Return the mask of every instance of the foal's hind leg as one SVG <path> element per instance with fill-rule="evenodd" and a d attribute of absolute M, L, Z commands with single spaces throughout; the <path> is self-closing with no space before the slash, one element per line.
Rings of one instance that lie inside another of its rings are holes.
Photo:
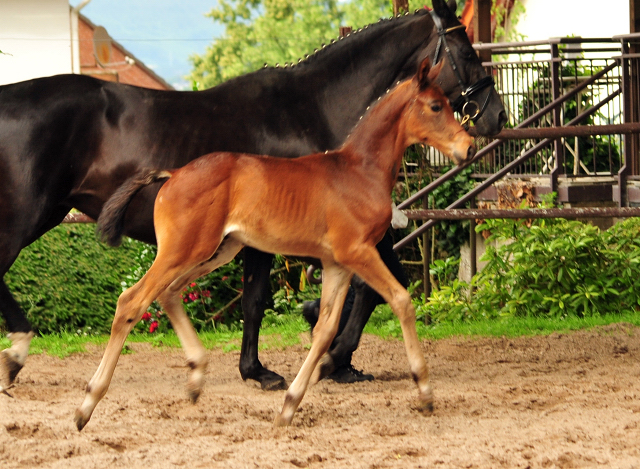
<path fill-rule="evenodd" d="M 296 377 L 286 392 L 285 402 L 281 412 L 276 418 L 274 423 L 277 427 L 291 424 L 293 416 L 305 393 L 320 359 L 327 351 L 337 331 L 340 315 L 351 277 L 352 273 L 343 267 L 335 264 L 331 265 L 323 259 L 323 273 L 324 277 L 319 318 L 313 332 L 313 341 L 309 353 Z"/>
<path fill-rule="evenodd" d="M 355 296 L 352 309 L 349 313 L 343 329 L 334 340 L 327 355 L 322 362 L 321 379 L 339 368 L 350 364 L 353 352 L 357 349 L 363 330 L 372 313 L 377 305 L 384 303 L 384 299 L 374 290 L 358 277 L 354 277 L 351 283 Z M 388 230 L 384 237 L 376 246 L 378 253 L 389 270 L 405 289 L 409 283 L 403 268 L 397 256 L 393 250 L 393 242 Z M 343 316 L 347 312 L 343 310 Z M 344 316 L 341 321 L 345 321 Z"/>
<path fill-rule="evenodd" d="M 169 318 L 185 352 L 190 370 L 187 386 L 187 393 L 194 404 L 201 393 L 204 376 L 207 365 L 206 352 L 200 341 L 192 324 L 185 312 L 180 294 L 183 288 L 192 281 L 206 274 L 231 261 L 242 248 L 242 244 L 230 238 L 226 238 L 218 248 L 213 258 L 190 271 L 187 275 L 173 282 L 160 296 L 158 300 Z"/>
<path fill-rule="evenodd" d="M 181 277 L 187 275 L 193 268 L 198 266 L 198 259 L 188 259 L 188 255 L 181 247 L 186 244 L 177 236 L 168 240 L 168 246 L 159 248 L 158 254 L 152 266 L 139 282 L 122 293 L 119 298 L 109 340 L 99 367 L 87 386 L 84 402 L 76 411 L 75 420 L 79 431 L 85 426 L 97 404 L 105 394 L 112 378 L 114 370 L 126 338 L 148 307 L 168 286 Z M 215 252 L 215 247 L 210 251 Z"/>

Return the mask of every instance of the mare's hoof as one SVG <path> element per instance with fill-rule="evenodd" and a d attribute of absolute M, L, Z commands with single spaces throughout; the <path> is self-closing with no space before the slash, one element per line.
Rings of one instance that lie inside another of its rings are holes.
<path fill-rule="evenodd" d="M 288 386 L 284 378 L 276 373 L 269 370 L 258 363 L 258 365 L 252 366 L 249 368 L 243 368 L 241 363 L 241 376 L 243 380 L 253 380 L 258 381 L 261 385 L 262 390 L 269 391 L 286 390 Z"/>
<path fill-rule="evenodd" d="M 260 381 L 262 390 L 271 391 L 286 390 L 288 386 L 284 378 L 274 373 L 273 374 L 274 376 L 268 379 L 264 379 Z"/>
<path fill-rule="evenodd" d="M 341 366 L 327 376 L 327 379 L 333 380 L 334 382 L 346 384 L 368 381 L 374 381 L 374 376 L 370 374 L 366 374 L 361 371 L 356 369 L 350 364 L 345 366 Z"/>
<path fill-rule="evenodd" d="M 14 381 L 17 375 L 23 366 L 10 355 L 9 348 L 0 352 L 0 392 L 4 392 L 12 387 Z"/>

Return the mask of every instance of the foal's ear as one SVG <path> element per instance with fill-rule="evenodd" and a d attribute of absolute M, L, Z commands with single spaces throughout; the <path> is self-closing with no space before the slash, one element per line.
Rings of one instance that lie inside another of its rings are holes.
<path fill-rule="evenodd" d="M 445 60 L 443 59 L 438 62 L 435 66 L 431 67 L 431 68 L 428 74 L 428 79 L 435 82 L 440 73 L 443 67 L 444 62 Z"/>
<path fill-rule="evenodd" d="M 417 76 L 418 83 L 421 90 L 427 88 L 430 83 L 430 79 L 431 63 L 429 58 L 427 56 L 421 63 L 418 69 Z"/>
<path fill-rule="evenodd" d="M 435 81 L 439 74 L 442 69 L 443 64 L 445 60 L 442 60 L 435 65 L 436 66 L 431 67 L 430 58 L 424 59 L 419 68 L 417 77 L 420 89 L 423 90 L 430 86 L 431 83 Z"/>

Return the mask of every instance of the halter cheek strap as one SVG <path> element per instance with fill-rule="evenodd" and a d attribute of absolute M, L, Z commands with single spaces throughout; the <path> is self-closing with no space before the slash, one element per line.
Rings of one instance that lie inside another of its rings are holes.
<path fill-rule="evenodd" d="M 462 24 L 447 28 L 443 28 L 442 20 L 433 10 L 429 10 L 439 35 L 438 40 L 433 61 L 434 64 L 438 62 L 441 48 L 443 47 L 448 58 L 455 76 L 461 88 L 461 95 L 451 103 L 452 108 L 463 115 L 461 125 L 467 125 L 469 120 L 475 123 L 481 116 L 487 107 L 491 94 L 488 92 L 481 107 L 477 102 L 471 99 L 471 96 L 487 87 L 494 86 L 495 83 L 492 77 L 486 76 L 468 86 L 465 85 L 462 78 L 446 38 L 447 34 L 460 29 L 467 28 Z"/>

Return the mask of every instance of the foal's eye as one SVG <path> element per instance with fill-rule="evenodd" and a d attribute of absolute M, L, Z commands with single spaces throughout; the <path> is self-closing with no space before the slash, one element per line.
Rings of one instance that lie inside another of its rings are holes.
<path fill-rule="evenodd" d="M 441 111 L 442 109 L 442 108 L 441 104 L 437 103 L 431 105 L 431 110 L 436 113 Z"/>

